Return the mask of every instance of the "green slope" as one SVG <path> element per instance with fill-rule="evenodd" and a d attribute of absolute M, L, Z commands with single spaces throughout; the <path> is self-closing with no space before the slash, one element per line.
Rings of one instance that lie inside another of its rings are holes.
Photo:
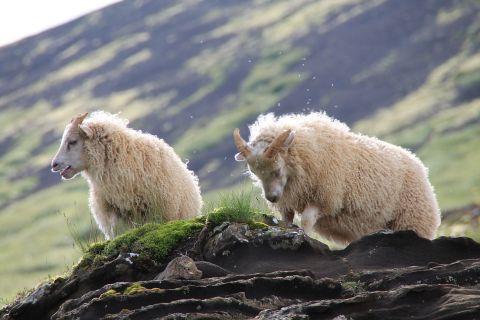
<path fill-rule="evenodd" d="M 478 36 L 480 29 L 480 23 L 475 23 L 466 32 L 466 37 L 460 52 L 433 70 L 423 85 L 403 99 L 388 107 L 383 108 L 370 118 L 358 122 L 355 127 L 356 130 L 377 136 L 393 143 L 405 146 L 416 152 L 429 168 L 430 178 L 436 190 L 441 208 L 445 210 L 463 206 L 470 203 L 480 203 L 480 177 L 478 167 L 480 160 L 480 92 L 480 54 L 478 50 L 480 43 Z"/>

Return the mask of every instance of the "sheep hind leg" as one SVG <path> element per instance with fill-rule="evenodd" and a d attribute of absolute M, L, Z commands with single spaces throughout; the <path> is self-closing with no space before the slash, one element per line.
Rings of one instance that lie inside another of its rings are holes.
<path fill-rule="evenodd" d="M 397 214 L 396 218 L 388 224 L 390 228 L 389 229 L 393 231 L 410 230 L 414 231 L 417 235 L 423 238 L 430 239 L 434 239 L 437 227 L 434 225 L 436 224 L 432 219 L 428 219 L 428 216 L 422 216 L 422 214 L 418 212 L 415 213 L 403 211 L 403 212 Z"/>
<path fill-rule="evenodd" d="M 421 237 L 428 239 L 433 239 L 440 224 L 440 217 L 438 208 L 436 201 L 430 188 L 425 182 L 419 180 L 414 182 L 413 180 L 406 186 L 414 186 L 405 189 L 399 203 L 401 204 L 394 216 L 394 220 L 389 223 L 389 227 L 394 231 L 403 230 L 413 230 Z"/>

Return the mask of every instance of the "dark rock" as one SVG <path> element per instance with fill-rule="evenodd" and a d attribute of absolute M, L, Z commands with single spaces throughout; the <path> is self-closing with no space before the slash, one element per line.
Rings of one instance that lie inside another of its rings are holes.
<path fill-rule="evenodd" d="M 205 278 L 218 277 L 222 277 L 234 273 L 230 271 L 215 264 L 205 261 L 196 261 L 195 264 L 198 269 L 202 272 L 202 277 Z"/>
<path fill-rule="evenodd" d="M 339 320 L 344 319 L 366 320 L 377 319 L 442 319 L 469 320 L 480 319 L 480 290 L 466 289 L 448 285 L 416 285 L 414 286 L 403 286 L 390 291 L 370 292 L 361 293 L 352 298 L 342 299 L 326 299 L 292 305 L 279 309 L 262 311 L 256 319 L 335 319 Z"/>
<path fill-rule="evenodd" d="M 165 270 L 155 277 L 155 280 L 164 280 L 183 279 L 187 280 L 192 279 L 198 279 L 202 278 L 202 272 L 197 267 L 194 261 L 190 257 L 182 255 L 171 260 L 166 267 Z"/>
<path fill-rule="evenodd" d="M 247 229 L 249 231 L 247 224 L 231 223 L 233 224 L 224 223 L 217 227 L 213 230 L 213 234 L 208 240 L 204 248 L 203 252 L 204 256 L 208 259 L 212 259 L 218 256 L 226 256 L 238 245 L 248 243 L 249 241 L 246 236 Z"/>
<path fill-rule="evenodd" d="M 367 236 L 351 244 L 343 250 L 333 251 L 323 244 L 306 236 L 300 228 L 285 229 L 278 226 L 259 228 L 249 224 L 225 223 L 216 227 L 208 225 L 194 238 L 181 245 L 167 262 L 156 264 L 144 257 L 128 253 L 91 269 L 77 269 L 68 277 L 40 287 L 30 295 L 8 307 L 0 315 L 4 319 L 222 319 L 359 319 L 480 319 L 480 244 L 466 238 L 441 238 L 431 241 L 420 238 L 413 232 L 380 233 Z M 186 276 L 179 276 L 186 264 L 198 271 Z M 196 260 L 180 255 L 186 251 Z M 153 279 L 164 268 L 158 280 Z"/>
<path fill-rule="evenodd" d="M 154 263 L 147 259 L 137 259 L 133 256 L 128 254 L 117 257 L 117 258 L 91 270 L 76 269 L 68 279 L 58 279 L 51 283 L 44 284 L 23 299 L 6 308 L 2 317 L 7 315 L 14 319 L 49 319 L 49 315 L 53 314 L 58 307 L 63 303 L 67 302 L 71 299 L 77 298 L 101 287 L 107 284 L 122 281 L 135 281 L 153 277 Z"/>

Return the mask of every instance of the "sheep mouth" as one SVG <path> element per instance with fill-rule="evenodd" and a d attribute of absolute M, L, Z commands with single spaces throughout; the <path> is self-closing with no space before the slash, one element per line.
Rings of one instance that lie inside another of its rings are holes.
<path fill-rule="evenodd" d="M 69 178 L 74 171 L 70 165 L 69 165 L 60 171 L 60 175 L 64 178 Z"/>

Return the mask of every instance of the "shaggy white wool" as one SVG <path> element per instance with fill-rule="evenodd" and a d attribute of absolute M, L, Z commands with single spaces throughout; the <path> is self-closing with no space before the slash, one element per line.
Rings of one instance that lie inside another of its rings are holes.
<path fill-rule="evenodd" d="M 371 137 L 351 132 L 347 125 L 331 118 L 323 113 L 313 113 L 306 115 L 293 114 L 276 117 L 272 114 L 262 115 L 250 127 L 250 136 L 248 145 L 253 154 L 247 159 L 251 171 L 256 170 L 255 166 L 264 149 L 280 134 L 289 129 L 295 132 L 294 142 L 287 150 L 278 153 L 276 163 L 284 163 L 288 178 L 279 202 L 269 204 L 285 216 L 294 212 L 301 214 L 308 206 L 318 208 L 314 228 L 316 232 L 335 241 L 347 243 L 373 232 L 386 229 L 397 230 L 413 230 L 423 237 L 430 239 L 434 237 L 440 223 L 439 209 L 433 189 L 428 180 L 427 169 L 415 155 L 407 150 Z M 251 177 L 258 185 L 262 185 L 260 179 L 252 172 Z M 310 217 L 313 210 L 307 210 Z M 252 161 L 252 156 L 258 160 Z"/>
<path fill-rule="evenodd" d="M 186 165 L 168 144 L 155 136 L 127 127 L 128 121 L 117 116 L 101 111 L 93 113 L 82 122 L 82 127 L 87 127 L 93 134 L 93 138 L 84 140 L 86 168 L 82 174 L 90 184 L 90 193 L 89 202 L 92 213 L 99 226 L 108 239 L 113 237 L 117 221 L 121 219 L 129 223 L 140 224 L 150 221 L 162 221 L 191 218 L 200 213 L 202 202 L 198 180 L 192 171 L 188 170 Z"/>

